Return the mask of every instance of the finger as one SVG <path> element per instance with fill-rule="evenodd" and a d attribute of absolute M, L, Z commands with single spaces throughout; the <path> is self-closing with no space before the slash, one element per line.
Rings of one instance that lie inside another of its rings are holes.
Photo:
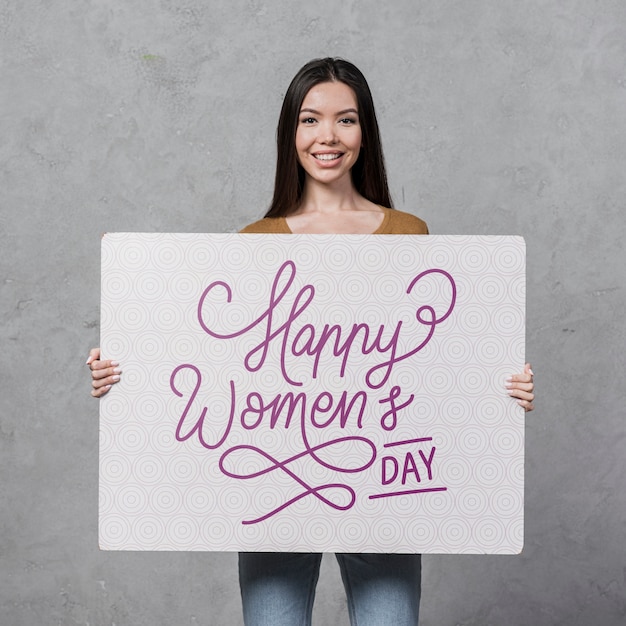
<path fill-rule="evenodd" d="M 534 374 L 530 363 L 526 363 L 524 368 L 524 372 L 532 377 Z"/>
<path fill-rule="evenodd" d="M 533 393 L 519 389 L 512 389 L 508 391 L 509 395 L 514 398 L 532 403 L 535 397 Z"/>
<path fill-rule="evenodd" d="M 109 386 L 116 383 L 120 380 L 120 374 L 116 374 L 108 376 L 98 379 L 94 378 L 92 381 L 92 387 L 95 389 L 99 389 L 105 386 Z"/>
<path fill-rule="evenodd" d="M 504 384 L 508 391 L 515 389 L 531 392 L 534 390 L 534 382 L 516 382 L 510 381 Z"/>
<path fill-rule="evenodd" d="M 96 348 L 92 348 L 89 353 L 88 358 L 86 362 L 87 365 L 91 365 L 92 361 L 99 360 L 100 354 L 100 348 L 98 347 Z"/>
<path fill-rule="evenodd" d="M 104 367 L 101 369 L 92 369 L 92 380 L 99 380 L 108 377 L 121 374 L 122 371 L 120 367 L 116 366 L 117 367 Z M 114 365 L 118 365 L 117 363 L 113 363 Z"/>
<path fill-rule="evenodd" d="M 112 385 L 107 385 L 98 389 L 92 389 L 91 394 L 93 397 L 98 398 L 102 396 L 107 393 L 110 389 Z"/>
<path fill-rule="evenodd" d="M 518 400 L 517 403 L 524 408 L 526 412 L 530 412 L 531 411 L 535 408 L 533 403 L 529 401 L 525 400 Z"/>

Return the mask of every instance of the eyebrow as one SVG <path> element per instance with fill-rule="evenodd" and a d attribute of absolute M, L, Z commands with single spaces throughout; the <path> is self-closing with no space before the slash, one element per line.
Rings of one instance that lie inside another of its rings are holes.
<path fill-rule="evenodd" d="M 353 108 L 349 108 L 349 109 L 342 110 L 336 113 L 335 115 L 343 115 L 348 113 L 352 113 L 358 115 L 358 111 L 357 110 Z M 321 115 L 322 114 L 318 111 L 314 109 L 310 108 L 301 108 L 300 113 L 308 112 L 309 113 L 313 113 L 317 115 Z"/>

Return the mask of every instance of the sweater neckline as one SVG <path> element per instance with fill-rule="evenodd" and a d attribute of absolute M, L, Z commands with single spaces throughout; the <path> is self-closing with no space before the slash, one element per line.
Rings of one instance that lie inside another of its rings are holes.
<path fill-rule="evenodd" d="M 377 229 L 371 233 L 366 234 L 379 234 L 383 233 L 386 228 L 390 218 L 390 213 L 391 209 L 384 207 L 380 205 L 376 205 L 382 209 L 383 213 L 383 219 Z M 288 225 L 286 217 L 282 217 L 278 219 L 280 219 L 285 232 L 290 234 L 294 234 Z"/>

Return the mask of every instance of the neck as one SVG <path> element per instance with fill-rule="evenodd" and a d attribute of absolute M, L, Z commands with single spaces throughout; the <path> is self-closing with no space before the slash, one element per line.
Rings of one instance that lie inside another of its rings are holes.
<path fill-rule="evenodd" d="M 353 186 L 351 179 L 339 181 L 332 185 L 326 185 L 310 180 L 306 180 L 301 201 L 296 213 L 318 212 L 323 213 L 334 213 L 346 210 L 353 210 L 359 207 L 365 200 Z"/>

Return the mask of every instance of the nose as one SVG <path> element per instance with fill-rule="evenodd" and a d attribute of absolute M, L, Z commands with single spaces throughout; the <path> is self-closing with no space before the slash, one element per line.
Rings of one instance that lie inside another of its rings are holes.
<path fill-rule="evenodd" d="M 334 125 L 331 121 L 331 123 L 320 125 L 320 134 L 319 139 L 320 143 L 329 144 L 333 144 L 337 142 L 337 138 Z"/>

